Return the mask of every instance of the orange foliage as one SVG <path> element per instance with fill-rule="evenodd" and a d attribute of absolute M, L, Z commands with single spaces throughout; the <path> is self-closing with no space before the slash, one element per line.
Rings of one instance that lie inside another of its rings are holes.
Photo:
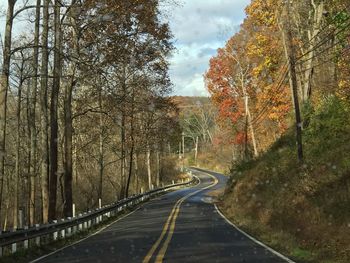
<path fill-rule="evenodd" d="M 263 150 L 273 142 L 273 138 L 284 132 L 286 128 L 285 119 L 291 108 L 289 89 L 287 85 L 277 86 L 284 65 L 280 58 L 284 56 L 280 34 L 277 22 L 277 9 L 280 1 L 274 0 L 253 0 L 251 4 L 246 8 L 247 18 L 241 26 L 241 30 L 228 40 L 224 48 L 219 49 L 217 55 L 210 60 L 210 67 L 205 76 L 207 88 L 211 96 L 211 100 L 218 109 L 219 114 L 218 118 L 221 123 L 233 133 L 233 144 L 244 144 L 246 136 L 246 111 L 244 101 L 245 91 L 249 99 L 249 109 L 252 116 L 252 125 L 257 134 L 257 138 L 260 150 Z M 271 136 L 272 130 L 276 136 Z"/>

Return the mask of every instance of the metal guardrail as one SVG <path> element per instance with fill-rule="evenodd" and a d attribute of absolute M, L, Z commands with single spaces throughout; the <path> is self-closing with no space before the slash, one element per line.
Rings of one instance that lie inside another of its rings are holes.
<path fill-rule="evenodd" d="M 82 231 L 90 229 L 90 228 L 99 224 L 112 217 L 114 217 L 127 208 L 143 202 L 156 195 L 161 194 L 171 189 L 192 184 L 197 181 L 196 177 L 192 177 L 192 179 L 188 181 L 170 185 L 127 198 L 103 207 L 79 215 L 73 218 L 68 218 L 41 225 L 36 225 L 32 227 L 26 227 L 23 229 L 19 229 L 9 232 L 4 232 L 0 234 L 0 258 L 4 253 L 6 248 L 8 248 L 10 253 L 14 253 L 19 249 L 27 249 L 33 246 L 39 246 L 43 244 L 47 244 L 54 241 L 68 237 L 70 237 Z"/>

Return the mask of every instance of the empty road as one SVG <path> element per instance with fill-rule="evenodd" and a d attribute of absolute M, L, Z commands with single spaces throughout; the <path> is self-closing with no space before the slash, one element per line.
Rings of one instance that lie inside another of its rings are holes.
<path fill-rule="evenodd" d="M 123 263 L 134 262 L 178 262 L 182 263 L 191 262 L 209 263 L 216 262 L 292 262 L 250 239 L 243 233 L 228 223 L 218 212 L 213 204 L 210 192 L 223 188 L 226 182 L 226 177 L 216 173 L 193 170 L 194 174 L 200 179 L 200 183 L 193 187 L 172 192 L 152 200 L 128 215 L 112 224 L 100 232 L 80 242 L 35 261 L 43 263 L 95 262 L 119 262 Z"/>

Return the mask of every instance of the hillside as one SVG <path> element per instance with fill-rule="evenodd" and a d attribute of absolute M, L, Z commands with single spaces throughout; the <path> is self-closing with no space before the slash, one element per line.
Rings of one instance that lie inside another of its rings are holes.
<path fill-rule="evenodd" d="M 194 106 L 205 105 L 209 103 L 210 103 L 210 98 L 206 97 L 192 96 L 174 96 L 172 97 L 171 97 L 173 102 L 182 110 Z"/>
<path fill-rule="evenodd" d="M 244 229 L 276 248 L 295 258 L 300 262 L 350 262 L 350 171 L 350 126 L 347 121 L 350 117 L 349 105 L 335 98 L 330 98 L 324 102 L 320 108 L 311 115 L 311 121 L 308 127 L 304 129 L 304 145 L 306 160 L 303 166 L 299 166 L 296 160 L 295 134 L 290 130 L 281 138 L 264 154 L 259 158 L 233 167 L 229 183 L 221 205 L 222 210 L 235 222 Z"/>

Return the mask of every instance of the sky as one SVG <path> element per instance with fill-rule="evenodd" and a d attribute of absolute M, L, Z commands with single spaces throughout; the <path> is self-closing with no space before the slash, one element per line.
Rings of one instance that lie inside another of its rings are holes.
<path fill-rule="evenodd" d="M 237 31 L 245 16 L 244 10 L 251 0 L 177 0 L 178 5 L 174 6 L 166 7 L 167 11 L 164 19 L 169 22 L 172 31 L 174 36 L 174 42 L 176 49 L 170 60 L 170 76 L 174 86 L 173 95 L 196 96 L 208 96 L 204 83 L 203 75 L 208 68 L 210 58 L 215 55 L 218 48 L 223 47 L 228 38 Z M 4 22 L 5 16 L 0 17 L 0 32 L 3 38 Z M 0 9 L 4 10 L 7 1 L 0 0 Z"/>
<path fill-rule="evenodd" d="M 169 15 L 169 22 L 175 38 L 175 46 L 177 50 L 171 59 L 170 74 L 174 87 L 174 94 L 178 95 L 193 96 L 209 96 L 205 87 L 203 75 L 209 67 L 209 61 L 212 56 L 216 54 L 217 49 L 224 46 L 225 42 L 237 31 L 245 16 L 244 10 L 251 0 L 181 0 L 180 6 L 172 9 Z"/>

